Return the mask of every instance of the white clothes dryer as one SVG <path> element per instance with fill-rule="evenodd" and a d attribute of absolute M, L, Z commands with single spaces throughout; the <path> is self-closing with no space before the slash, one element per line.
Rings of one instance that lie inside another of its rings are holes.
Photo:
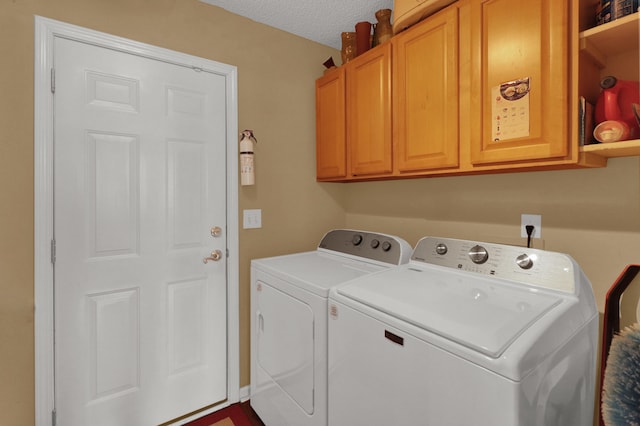
<path fill-rule="evenodd" d="M 327 426 L 327 301 L 330 288 L 353 279 L 385 270 L 408 261 L 413 248 L 401 238 L 384 234 L 352 230 L 339 229 L 328 232 L 314 251 L 255 260 L 251 261 L 251 386 L 250 405 L 266 425 Z"/>
<path fill-rule="evenodd" d="M 329 425 L 407 426 L 426 425 L 451 426 L 487 425 L 496 426 L 584 426 L 593 424 L 598 333 L 598 313 L 590 283 L 576 262 L 569 255 L 519 247 L 450 239 L 426 237 L 419 241 L 408 264 L 350 281 L 331 290 L 329 302 Z"/>

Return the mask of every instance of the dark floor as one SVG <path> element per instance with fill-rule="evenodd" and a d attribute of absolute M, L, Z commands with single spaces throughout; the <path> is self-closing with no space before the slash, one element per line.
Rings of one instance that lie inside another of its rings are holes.
<path fill-rule="evenodd" d="M 258 416 L 251 407 L 249 400 L 241 403 L 236 403 L 210 414 L 204 416 L 186 424 L 185 426 L 208 426 L 229 416 L 236 426 L 265 426 Z"/>
<path fill-rule="evenodd" d="M 264 424 L 255 412 L 251 407 L 250 405 L 250 401 L 246 401 L 242 403 L 240 403 L 240 407 L 245 413 L 252 426 L 265 426 Z"/>

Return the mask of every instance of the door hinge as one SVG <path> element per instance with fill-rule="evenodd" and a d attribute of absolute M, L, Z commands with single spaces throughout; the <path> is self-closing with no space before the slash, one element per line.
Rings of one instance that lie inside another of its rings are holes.
<path fill-rule="evenodd" d="M 51 93 L 55 93 L 55 69 L 53 68 L 51 68 Z"/>
<path fill-rule="evenodd" d="M 52 426 L 56 426 L 56 422 L 57 420 L 56 416 L 56 412 L 54 409 L 51 413 L 51 422 Z"/>
<path fill-rule="evenodd" d="M 51 242 L 51 263 L 54 264 L 55 264 L 56 260 L 56 244 L 55 239 L 52 239 Z"/>

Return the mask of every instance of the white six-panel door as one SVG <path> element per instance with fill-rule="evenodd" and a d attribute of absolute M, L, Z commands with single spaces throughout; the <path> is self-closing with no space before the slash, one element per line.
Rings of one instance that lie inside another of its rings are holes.
<path fill-rule="evenodd" d="M 55 370 L 57 423 L 67 426 L 102 425 L 157 425 L 227 398 L 226 225 L 226 100 L 224 76 L 57 37 L 55 43 L 54 147 L 55 321 Z M 221 260 L 202 262 L 216 249 L 222 252 Z M 218 226 L 222 231 L 215 237 L 210 230 Z"/>

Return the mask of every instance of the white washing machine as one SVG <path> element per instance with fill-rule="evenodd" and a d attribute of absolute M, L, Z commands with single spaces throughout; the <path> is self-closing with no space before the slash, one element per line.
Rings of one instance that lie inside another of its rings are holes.
<path fill-rule="evenodd" d="M 591 285 L 579 266 L 571 257 L 563 254 L 518 247 L 441 238 L 425 237 L 419 241 L 408 264 L 354 280 L 331 290 L 329 301 L 329 425 L 406 426 L 424 425 L 453 426 L 485 425 L 489 426 L 584 426 L 593 424 L 598 316 Z"/>
<path fill-rule="evenodd" d="M 255 260 L 251 261 L 251 387 L 250 404 L 266 425 L 327 426 L 327 304 L 329 288 L 359 277 L 379 272 L 408 261 L 411 254 L 411 246 L 401 238 L 383 234 L 352 230 L 333 230 L 326 234 L 315 251 Z"/>

